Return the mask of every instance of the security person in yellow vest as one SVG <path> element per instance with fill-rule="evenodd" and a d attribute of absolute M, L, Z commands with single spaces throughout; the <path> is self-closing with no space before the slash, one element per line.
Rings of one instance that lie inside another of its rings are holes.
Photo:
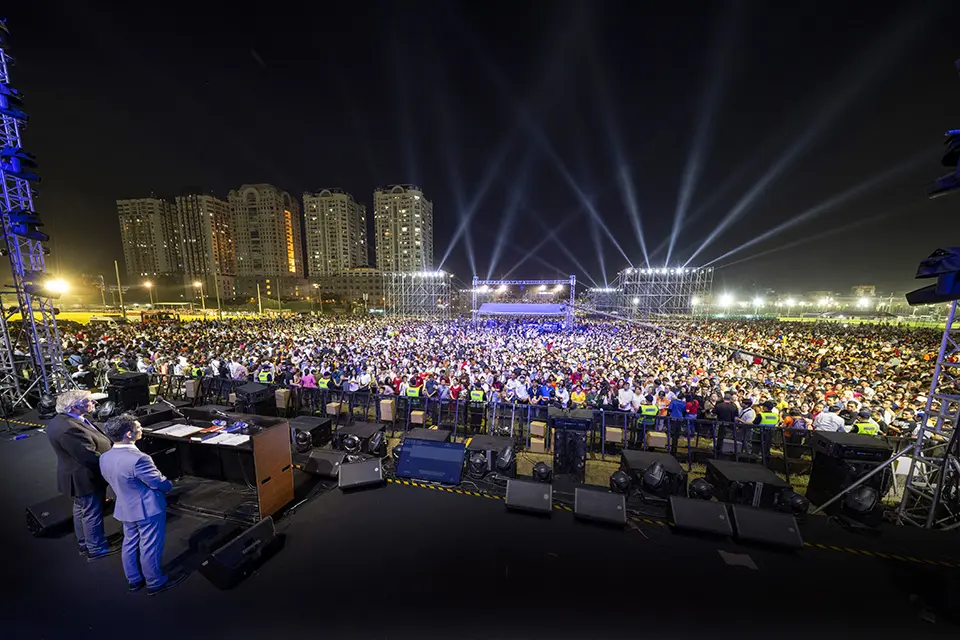
<path fill-rule="evenodd" d="M 469 392 L 467 410 L 464 418 L 469 420 L 468 426 L 481 427 L 483 423 L 484 413 L 484 409 L 485 393 L 480 382 L 476 382 Z"/>
<path fill-rule="evenodd" d="M 753 425 L 762 427 L 762 429 L 754 429 L 751 438 L 751 444 L 758 444 L 762 443 L 763 455 L 768 458 L 773 436 L 772 428 L 776 428 L 780 421 L 779 414 L 774 410 L 775 406 L 774 402 L 768 400 L 761 405 L 760 409 L 756 414 Z"/>
<path fill-rule="evenodd" d="M 655 424 L 655 419 L 658 413 L 658 408 L 654 401 L 654 395 L 646 395 L 640 405 L 640 413 L 643 417 L 642 422 L 648 429 Z"/>
<path fill-rule="evenodd" d="M 873 420 L 871 412 L 867 410 L 863 410 L 858 413 L 858 418 L 853 427 L 853 432 L 871 436 L 877 436 L 880 432 L 879 425 Z"/>
<path fill-rule="evenodd" d="M 273 374 L 270 370 L 270 364 L 264 364 L 261 368 L 257 376 L 257 381 L 262 384 L 272 384 L 274 378 Z"/>
<path fill-rule="evenodd" d="M 331 381 L 331 376 L 330 372 L 325 372 L 317 382 L 318 388 L 325 391 L 329 390 Z"/>
<path fill-rule="evenodd" d="M 198 379 L 203 377 L 203 369 L 198 366 L 194 366 L 191 370 L 191 377 Z"/>
<path fill-rule="evenodd" d="M 419 398 L 421 394 L 421 386 L 417 386 L 417 378 L 411 378 L 407 387 L 405 391 L 405 396 L 409 398 Z"/>

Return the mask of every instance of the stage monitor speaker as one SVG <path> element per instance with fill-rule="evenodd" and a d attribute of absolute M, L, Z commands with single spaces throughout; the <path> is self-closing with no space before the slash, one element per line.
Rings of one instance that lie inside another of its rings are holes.
<path fill-rule="evenodd" d="M 669 510 L 671 519 L 677 530 L 688 530 L 728 537 L 733 535 L 733 529 L 726 508 L 723 503 L 691 499 L 674 495 L 669 498 Z"/>
<path fill-rule="evenodd" d="M 625 496 L 622 494 L 579 488 L 575 490 L 575 504 L 574 509 L 575 517 L 599 522 L 622 526 L 626 524 L 626 517 Z"/>
<path fill-rule="evenodd" d="M 507 508 L 536 513 L 550 515 L 553 507 L 553 488 L 551 484 L 512 479 L 508 479 L 505 503 Z"/>
<path fill-rule="evenodd" d="M 337 451 L 315 449 L 309 452 L 309 458 L 304 466 L 304 471 L 313 475 L 333 479 L 337 479 L 345 457 L 344 453 Z"/>
<path fill-rule="evenodd" d="M 132 372 L 116 372 L 112 373 L 108 373 L 107 377 L 108 385 L 120 387 L 137 387 L 141 386 L 146 388 L 148 385 L 148 377 L 146 373 Z"/>
<path fill-rule="evenodd" d="M 554 428 L 554 463 L 553 467 L 555 476 L 567 474 L 572 474 L 579 482 L 584 482 L 587 447 L 586 431 L 572 428 Z"/>
<path fill-rule="evenodd" d="M 28 530 L 35 536 L 51 535 L 59 532 L 68 530 L 72 523 L 73 500 L 69 496 L 59 495 L 26 508 L 26 519 Z"/>
<path fill-rule="evenodd" d="M 237 585 L 259 567 L 278 547 L 273 519 L 268 517 L 249 528 L 213 552 L 199 567 L 200 573 L 219 589 L 229 589 Z"/>
<path fill-rule="evenodd" d="M 737 503 L 762 508 L 774 508 L 777 498 L 782 491 L 790 489 L 790 485 L 768 469 L 759 464 L 721 460 L 707 460 L 705 479 L 715 487 L 715 497 L 724 502 Z"/>
<path fill-rule="evenodd" d="M 382 484 L 384 482 L 382 468 L 382 460 L 375 458 L 366 461 L 341 465 L 339 476 L 339 489 L 353 489 Z"/>
<path fill-rule="evenodd" d="M 257 404 L 273 400 L 274 396 L 273 392 L 269 386 L 254 382 L 249 382 L 235 388 L 234 392 L 238 398 L 249 404 Z"/>
<path fill-rule="evenodd" d="M 305 416 L 297 416 L 289 421 L 292 442 L 298 452 L 304 453 L 315 447 L 322 447 L 331 441 L 332 433 L 332 419 L 327 417 Z"/>
<path fill-rule="evenodd" d="M 731 505 L 732 517 L 736 530 L 736 536 L 738 540 L 796 549 L 803 548 L 803 542 L 795 517 L 790 514 L 754 508 L 742 505 Z"/>
<path fill-rule="evenodd" d="M 807 490 L 805 494 L 812 504 L 820 506 L 883 463 L 873 461 L 842 459 L 818 453 L 814 457 Z M 870 526 L 878 526 L 883 519 L 883 504 L 879 499 L 873 508 L 861 514 L 856 514 L 844 509 L 844 499 L 842 498 L 825 509 L 827 513 L 833 515 L 845 515 Z M 889 491 L 893 477 L 889 468 L 874 475 L 864 484 L 877 490 L 881 497 Z"/>
<path fill-rule="evenodd" d="M 127 411 L 132 411 L 141 406 L 146 405 L 149 401 L 149 391 L 147 385 L 139 386 L 118 386 L 110 384 L 106 388 L 108 399 L 114 402 L 120 412 Z"/>

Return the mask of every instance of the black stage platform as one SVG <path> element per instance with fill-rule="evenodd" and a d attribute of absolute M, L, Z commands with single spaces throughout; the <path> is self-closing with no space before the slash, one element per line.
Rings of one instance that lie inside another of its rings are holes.
<path fill-rule="evenodd" d="M 4 594 L 0 630 L 1 638 L 272 638 L 293 633 L 302 638 L 488 638 L 765 637 L 893 637 L 957 637 L 958 571 L 927 560 L 957 558 L 957 536 L 890 527 L 878 538 L 850 534 L 820 517 L 809 518 L 802 533 L 813 546 L 792 554 L 680 534 L 653 520 L 639 520 L 624 532 L 575 521 L 572 513 L 556 509 L 550 519 L 505 512 L 504 501 L 398 484 L 347 494 L 332 489 L 277 521 L 286 547 L 234 591 L 218 591 L 195 570 L 186 583 L 162 595 L 126 594 L 119 556 L 89 564 L 77 555 L 72 535 L 54 539 L 33 539 L 24 525 L 24 506 L 55 495 L 54 457 L 44 434 L 34 431 L 29 439 L 0 441 Z M 203 549 L 237 525 L 178 513 L 169 516 L 165 563 L 192 568 L 204 558 Z M 874 551 L 918 557 L 918 561 L 882 559 Z M 920 600 L 937 622 L 922 621 Z M 312 480 L 298 473 L 302 496 Z M 118 530 L 117 523 L 108 517 L 108 532 Z"/>

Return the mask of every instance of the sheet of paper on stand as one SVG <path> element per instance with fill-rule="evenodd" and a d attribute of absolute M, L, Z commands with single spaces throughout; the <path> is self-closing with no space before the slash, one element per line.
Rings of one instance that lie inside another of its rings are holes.
<path fill-rule="evenodd" d="M 221 433 L 212 437 L 202 440 L 203 443 L 208 444 L 223 444 L 223 441 L 231 438 L 233 435 L 225 433 Z"/>
<path fill-rule="evenodd" d="M 192 425 L 179 424 L 177 425 L 173 425 L 154 432 L 154 433 L 159 434 L 167 435 L 175 437 L 186 437 L 199 431 L 203 428 Z"/>
<path fill-rule="evenodd" d="M 250 435 L 240 434 L 227 434 L 227 437 L 223 438 L 224 439 L 218 441 L 218 444 L 233 446 L 237 446 L 246 442 L 250 439 Z"/>

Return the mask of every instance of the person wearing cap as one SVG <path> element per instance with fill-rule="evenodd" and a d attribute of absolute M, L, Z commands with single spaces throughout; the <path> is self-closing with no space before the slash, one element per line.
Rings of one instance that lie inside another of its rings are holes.
<path fill-rule="evenodd" d="M 766 401 L 761 406 L 761 411 L 757 413 L 753 421 L 753 424 L 765 427 L 774 427 L 778 425 L 780 420 L 778 413 L 774 410 L 776 405 L 773 401 Z"/>
<path fill-rule="evenodd" d="M 842 407 L 836 403 L 825 408 L 821 413 L 819 413 L 813 423 L 814 430 L 829 432 L 846 432 L 844 420 L 838 415 Z"/>
<path fill-rule="evenodd" d="M 865 435 L 875 436 L 879 434 L 880 430 L 879 426 L 872 418 L 871 412 L 867 410 L 861 410 L 858 414 L 858 418 L 853 427 L 853 432 Z"/>

